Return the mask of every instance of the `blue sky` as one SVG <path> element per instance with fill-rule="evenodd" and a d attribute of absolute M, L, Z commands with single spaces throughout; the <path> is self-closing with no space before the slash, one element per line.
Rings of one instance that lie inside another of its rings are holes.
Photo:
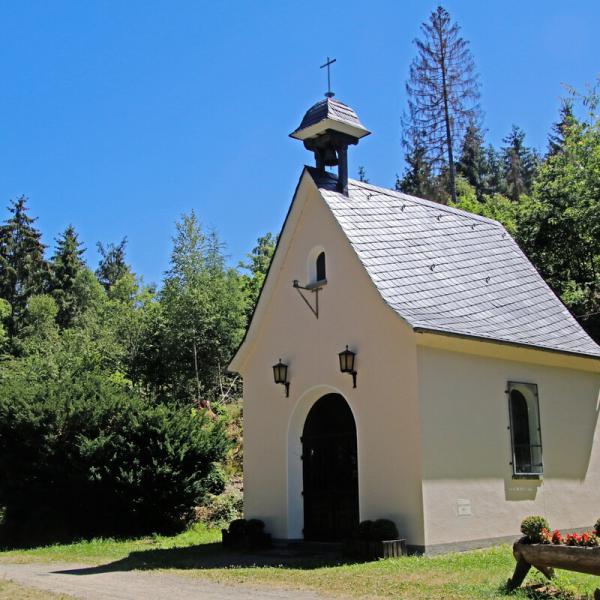
<path fill-rule="evenodd" d="M 2 91 L 0 95 L 0 198 L 3 205 L 25 193 L 48 245 L 71 222 L 88 248 L 87 261 L 97 265 L 96 241 L 115 242 L 127 235 L 129 262 L 147 281 L 159 282 L 168 264 L 174 220 L 194 207 L 205 226 L 217 229 L 234 265 L 265 231 L 279 231 L 303 164 L 312 160 L 301 144 L 287 137 L 310 105 L 321 98 L 326 86 L 325 73 L 318 68 L 327 55 L 338 58 L 331 76 L 336 97 L 354 107 L 372 134 L 350 152 L 350 174 L 355 177 L 358 166 L 364 164 L 371 182 L 390 187 L 401 168 L 400 116 L 406 102 L 404 85 L 420 24 L 437 4 L 423 1 L 317 2 L 259 1 L 247 2 L 153 1 L 0 1 Z M 443 3 L 470 41 L 482 85 L 482 104 L 489 141 L 499 144 L 514 122 L 525 129 L 529 143 L 543 150 L 549 128 L 556 116 L 563 82 L 581 88 L 600 73 L 599 1 L 595 0 L 562 1 L 544 0 L 488 2 L 455 0 Z"/>

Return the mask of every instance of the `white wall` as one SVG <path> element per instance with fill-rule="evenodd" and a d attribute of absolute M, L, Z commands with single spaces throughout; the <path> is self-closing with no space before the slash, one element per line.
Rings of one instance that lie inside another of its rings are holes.
<path fill-rule="evenodd" d="M 418 367 L 421 404 L 422 457 L 425 536 L 427 545 L 482 539 L 518 534 L 521 518 L 533 514 L 546 515 L 552 528 L 572 528 L 592 525 L 600 515 L 600 449 L 597 443 L 600 375 L 595 373 L 509 360 L 487 356 L 479 356 L 420 346 L 418 350 Z M 505 391 L 507 381 L 531 382 L 538 385 L 545 473 L 541 482 L 512 478 L 508 401 Z M 466 505 L 470 501 L 471 516 L 458 516 L 458 504 Z M 501 353 L 519 355 L 504 348 Z"/>
<path fill-rule="evenodd" d="M 306 414 L 314 402 L 325 393 L 336 391 L 344 396 L 354 413 L 357 427 L 359 472 L 359 502 L 361 518 L 392 518 L 411 544 L 423 544 L 423 533 L 416 367 L 416 347 L 413 333 L 383 302 L 310 178 L 305 178 L 298 192 L 297 208 L 304 203 L 302 215 L 291 213 L 288 223 L 296 228 L 282 237 L 279 267 L 269 276 L 276 279 L 273 293 L 250 340 L 239 369 L 244 377 L 244 508 L 246 517 L 262 517 L 273 536 L 281 538 L 298 538 L 302 536 L 303 511 L 301 489 L 300 437 Z M 308 272 L 307 259 L 315 247 L 322 247 L 326 253 L 328 283 L 320 294 L 320 313 L 317 321 L 291 284 L 294 278 L 306 283 Z M 348 344 L 357 354 L 358 388 L 353 390 L 351 377 L 339 372 L 338 354 Z M 283 387 L 273 384 L 272 366 L 280 358 L 289 365 L 290 397 L 285 399 Z"/>

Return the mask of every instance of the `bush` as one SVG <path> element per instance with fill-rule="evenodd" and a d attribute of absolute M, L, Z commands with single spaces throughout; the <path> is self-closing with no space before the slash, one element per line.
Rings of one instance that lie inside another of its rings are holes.
<path fill-rule="evenodd" d="M 598 536 L 600 536 L 600 517 L 596 522 L 594 526 L 594 533 Z"/>
<path fill-rule="evenodd" d="M 399 535 L 396 525 L 392 521 L 385 519 L 379 519 L 374 521 L 366 520 L 361 522 L 358 527 L 358 538 L 367 541 L 381 541 L 398 539 Z"/>
<path fill-rule="evenodd" d="M 385 519 L 379 519 L 374 521 L 371 530 L 371 539 L 374 541 L 393 540 L 399 537 L 398 531 L 396 525 L 392 521 Z"/>
<path fill-rule="evenodd" d="M 241 517 L 243 510 L 243 495 L 237 490 L 232 490 L 217 496 L 209 496 L 208 501 L 197 512 L 199 520 L 210 526 L 217 526 L 221 527 Z"/>
<path fill-rule="evenodd" d="M 159 533 L 171 533 L 185 528 L 194 517 L 194 507 L 204 498 L 215 479 L 215 463 L 226 456 L 228 443 L 221 424 L 207 421 L 198 411 L 150 402 L 99 375 L 83 373 L 78 379 L 48 381 L 35 385 L 12 378 L 0 384 L 0 471 L 3 475 L 0 490 L 0 505 L 5 507 L 3 535 L 15 544 L 19 539 L 38 540 L 40 532 L 46 532 L 46 542 L 78 536 Z"/>
<path fill-rule="evenodd" d="M 371 539 L 371 529 L 373 526 L 373 521 L 367 520 L 365 521 L 361 521 L 358 525 L 357 536 L 358 534 L 358 539 L 368 541 Z"/>
<path fill-rule="evenodd" d="M 546 519 L 541 516 L 529 516 L 522 521 L 521 526 L 521 531 L 530 543 L 540 543 L 542 540 L 542 530 L 545 529 L 550 531 L 549 525 Z"/>

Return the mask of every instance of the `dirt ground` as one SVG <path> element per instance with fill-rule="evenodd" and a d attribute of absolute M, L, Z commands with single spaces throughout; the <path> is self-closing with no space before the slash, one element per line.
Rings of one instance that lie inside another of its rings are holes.
<path fill-rule="evenodd" d="M 59 594 L 67 594 L 74 598 L 85 600 L 199 600 L 317 600 L 322 597 L 310 592 L 295 590 L 265 589 L 243 585 L 226 585 L 183 576 L 137 571 L 107 571 L 103 569 L 74 563 L 53 563 L 9 564 L 1 563 L 0 568 L 0 579 L 9 580 L 25 586 Z"/>

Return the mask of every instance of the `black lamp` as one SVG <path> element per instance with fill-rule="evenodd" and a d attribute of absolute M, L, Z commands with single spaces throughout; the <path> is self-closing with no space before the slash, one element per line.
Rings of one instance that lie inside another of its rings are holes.
<path fill-rule="evenodd" d="M 286 397 L 289 397 L 289 383 L 287 380 L 287 374 L 288 366 L 279 359 L 279 362 L 275 365 L 273 367 L 274 380 L 276 384 L 281 384 L 285 386 Z"/>
<path fill-rule="evenodd" d="M 354 366 L 356 354 L 348 349 L 348 345 L 346 345 L 346 349 L 339 354 L 340 369 L 342 373 L 348 373 L 352 375 L 353 379 L 353 387 L 356 388 L 356 383 L 357 373 Z"/>

